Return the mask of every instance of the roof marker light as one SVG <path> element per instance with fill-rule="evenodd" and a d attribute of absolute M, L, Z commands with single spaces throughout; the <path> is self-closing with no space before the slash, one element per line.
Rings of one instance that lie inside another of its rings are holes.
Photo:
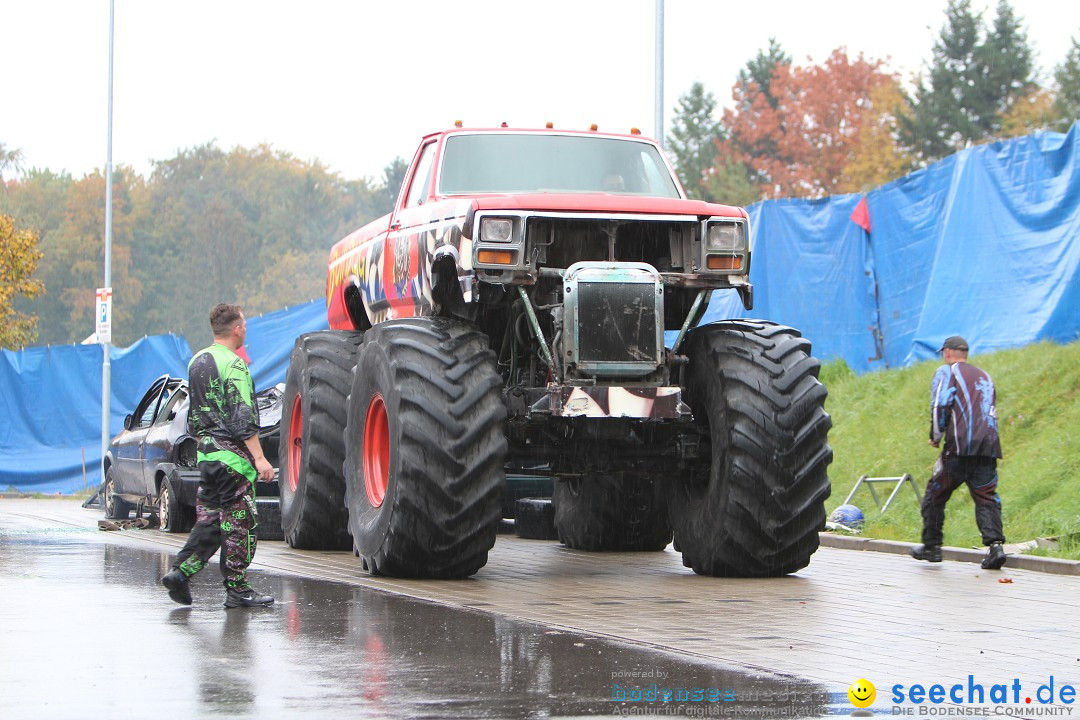
<path fill-rule="evenodd" d="M 454 123 L 454 127 L 459 128 L 463 127 L 463 124 L 461 120 L 456 120 Z"/>
<path fill-rule="evenodd" d="M 635 127 L 632 127 L 630 133 L 632 135 L 640 135 L 641 133 L 640 129 Z"/>
<path fill-rule="evenodd" d="M 590 130 L 593 131 L 597 131 L 598 129 L 598 125 L 595 123 L 594 123 L 590 125 Z"/>
<path fill-rule="evenodd" d="M 545 127 L 548 129 L 553 129 L 553 122 L 549 121 L 545 124 Z"/>

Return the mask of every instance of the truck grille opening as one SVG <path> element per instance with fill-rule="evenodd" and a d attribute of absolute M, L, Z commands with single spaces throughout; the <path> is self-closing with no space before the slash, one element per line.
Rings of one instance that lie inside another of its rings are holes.
<path fill-rule="evenodd" d="M 578 355 L 581 362 L 616 362 L 655 363 L 658 351 L 657 340 L 656 290 L 652 283 L 612 283 L 579 282 L 578 287 L 579 322 Z"/>

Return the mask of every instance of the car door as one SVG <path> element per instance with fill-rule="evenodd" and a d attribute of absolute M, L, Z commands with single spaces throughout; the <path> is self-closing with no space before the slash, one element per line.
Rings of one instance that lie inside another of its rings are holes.
<path fill-rule="evenodd" d="M 172 379 L 167 385 L 157 405 L 158 411 L 142 439 L 141 457 L 142 486 L 148 496 L 154 496 L 157 490 L 155 477 L 159 466 L 164 462 L 174 461 L 173 449 L 178 437 L 186 432 L 188 398 L 187 385 L 178 379 Z"/>
<path fill-rule="evenodd" d="M 158 410 L 158 402 L 169 378 L 167 374 L 155 380 L 138 404 L 135 411 L 125 421 L 125 431 L 118 436 L 114 444 L 114 474 L 115 492 L 128 495 L 144 495 L 143 469 L 143 443 Z"/>

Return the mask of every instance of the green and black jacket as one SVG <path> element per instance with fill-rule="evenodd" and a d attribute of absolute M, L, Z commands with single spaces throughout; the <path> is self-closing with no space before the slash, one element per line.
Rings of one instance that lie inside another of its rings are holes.
<path fill-rule="evenodd" d="M 253 457 L 243 442 L 259 431 L 259 417 L 253 383 L 245 362 L 231 350 L 223 345 L 216 343 L 194 355 L 188 366 L 189 375 L 190 407 L 188 419 L 189 433 L 199 439 L 197 461 L 216 461 L 224 463 L 253 483 L 257 478 Z"/>

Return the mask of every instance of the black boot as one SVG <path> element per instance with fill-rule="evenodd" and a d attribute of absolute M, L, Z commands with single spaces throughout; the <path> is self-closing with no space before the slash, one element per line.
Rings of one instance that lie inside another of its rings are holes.
<path fill-rule="evenodd" d="M 171 571 L 161 578 L 161 582 L 169 591 L 169 597 L 175 602 L 184 605 L 192 605 L 192 596 L 190 592 L 189 581 L 180 569 L 176 568 Z"/>
<path fill-rule="evenodd" d="M 927 561 L 933 563 L 938 563 L 942 561 L 942 555 L 940 546 L 919 545 L 911 550 L 911 554 L 915 559 Z"/>
<path fill-rule="evenodd" d="M 994 543 L 989 546 L 987 554 L 981 563 L 981 568 L 996 570 L 1005 565 L 1007 557 L 1004 551 L 1001 543 Z"/>
<path fill-rule="evenodd" d="M 263 607 L 271 605 L 274 601 L 274 597 L 258 594 L 250 587 L 244 590 L 228 589 L 224 605 L 226 608 L 247 607 Z"/>

